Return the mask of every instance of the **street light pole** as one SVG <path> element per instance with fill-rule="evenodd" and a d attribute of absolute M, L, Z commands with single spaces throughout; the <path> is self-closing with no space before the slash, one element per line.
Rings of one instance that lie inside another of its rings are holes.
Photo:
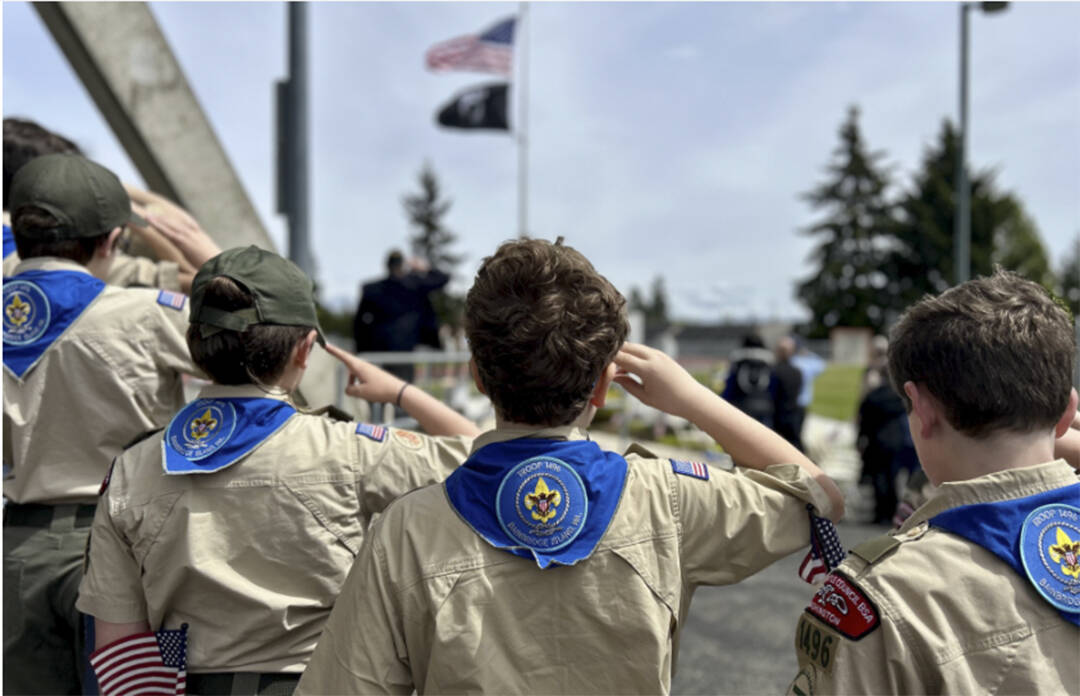
<path fill-rule="evenodd" d="M 956 216 L 954 228 L 954 283 L 959 284 L 969 279 L 971 270 L 970 251 L 971 242 L 970 217 L 970 183 L 968 179 L 966 167 L 966 157 L 968 126 L 968 74 L 969 12 L 972 7 L 977 7 L 987 14 L 1007 9 L 1008 2 L 961 2 L 960 7 L 959 114 L 959 126 L 956 171 Z"/>

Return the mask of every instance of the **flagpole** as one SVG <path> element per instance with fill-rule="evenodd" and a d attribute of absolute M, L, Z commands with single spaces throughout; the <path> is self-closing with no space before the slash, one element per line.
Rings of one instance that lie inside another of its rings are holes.
<path fill-rule="evenodd" d="M 524 239 L 528 233 L 527 211 L 528 205 L 528 141 L 527 134 L 528 100 L 528 88 L 527 84 L 528 68 L 527 58 L 528 44 L 526 35 L 528 6 L 527 2 L 519 2 L 520 9 L 518 21 L 519 32 L 518 49 L 520 58 L 518 72 L 518 104 L 519 110 L 517 127 L 518 153 L 518 218 L 519 236 Z"/>

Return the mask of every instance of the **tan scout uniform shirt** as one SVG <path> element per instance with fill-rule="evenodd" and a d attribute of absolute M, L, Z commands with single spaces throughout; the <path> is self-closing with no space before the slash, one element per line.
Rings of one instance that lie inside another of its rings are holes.
<path fill-rule="evenodd" d="M 459 518 L 441 484 L 413 492 L 390 507 L 372 527 L 369 538 L 352 571 L 317 650 L 297 690 L 297 694 L 408 693 L 415 687 L 419 693 L 665 693 L 669 690 L 678 636 L 696 586 L 733 584 L 809 543 L 807 500 L 828 513 L 829 502 L 822 488 L 795 464 L 770 467 L 769 472 L 709 470 L 709 481 L 674 474 L 670 460 L 628 453 L 628 473 L 622 497 L 605 534 L 591 556 L 573 566 L 540 570 L 534 561 L 493 548 Z M 584 438 L 584 431 L 563 428 L 540 431 L 505 430 L 486 433 L 475 441 L 474 448 L 522 436 Z"/>
<path fill-rule="evenodd" d="M 179 267 L 177 263 L 169 261 L 155 261 L 145 257 L 131 256 L 117 249 L 104 282 L 121 287 L 145 287 L 158 288 L 180 292 Z M 17 252 L 13 252 L 3 259 L 3 277 L 9 277 L 15 274 L 20 260 Z"/>
<path fill-rule="evenodd" d="M 4 496 L 13 503 L 94 503 L 110 461 L 135 437 L 164 425 L 183 403 L 181 372 L 196 373 L 184 339 L 189 320 L 187 302 L 180 311 L 157 303 L 157 289 L 125 289 L 107 286 L 65 333 L 50 346 L 38 364 L 20 380 L 5 370 L 3 378 L 4 427 L 3 462 L 11 470 L 4 480 Z M 16 272 L 31 270 L 61 270 L 87 272 L 84 266 L 58 258 L 37 258 L 21 261 Z"/>
<path fill-rule="evenodd" d="M 189 672 L 303 672 L 360 545 L 370 517 L 406 491 L 444 479 L 467 455 L 470 437 L 431 437 L 391 428 L 380 443 L 356 432 L 357 424 L 297 412 L 278 430 L 245 457 L 224 470 L 209 474 L 165 475 L 162 468 L 162 434 L 143 441 L 118 457 L 92 527 L 89 560 L 76 607 L 107 622 L 123 623 L 147 620 L 154 629 L 189 625 L 188 666 Z M 210 386 L 200 391 L 199 398 L 273 397 L 254 387 Z"/>
<path fill-rule="evenodd" d="M 1033 495 L 1077 483 L 1078 472 L 1061 460 L 1037 466 L 995 473 L 962 482 L 946 483 L 892 535 L 901 543 L 872 552 L 873 543 L 858 547 L 838 568 L 871 603 L 881 624 L 852 641 L 806 611 L 800 619 L 796 641 L 800 670 L 788 692 L 796 694 L 939 694 L 1075 694 L 1080 687 L 1080 631 L 1039 595 L 1033 586 L 993 553 L 963 538 L 929 526 L 926 521 L 944 511 L 964 505 L 1002 501 Z"/>

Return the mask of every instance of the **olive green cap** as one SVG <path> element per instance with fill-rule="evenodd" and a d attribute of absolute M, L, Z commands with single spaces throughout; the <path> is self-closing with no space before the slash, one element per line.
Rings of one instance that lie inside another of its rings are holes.
<path fill-rule="evenodd" d="M 34 238 L 41 241 L 56 241 L 99 236 L 130 222 L 144 227 L 147 223 L 132 212 L 130 199 L 116 175 L 106 168 L 79 155 L 67 153 L 45 155 L 33 159 L 18 170 L 12 180 L 9 198 L 10 210 L 13 216 L 21 207 L 34 206 L 45 210 L 58 220 L 58 225 L 52 229 L 32 231 Z"/>
<path fill-rule="evenodd" d="M 325 346 L 325 340 L 316 314 L 314 284 L 298 266 L 277 254 L 252 245 L 229 249 L 210 259 L 199 270 L 192 281 L 190 319 L 193 324 L 202 324 L 201 333 L 205 337 L 223 330 L 242 331 L 254 324 L 270 324 L 309 327 L 317 330 L 319 343 Z M 254 297 L 254 306 L 235 310 L 226 310 L 203 304 L 207 285 L 214 277 L 226 276 L 248 291 Z"/>

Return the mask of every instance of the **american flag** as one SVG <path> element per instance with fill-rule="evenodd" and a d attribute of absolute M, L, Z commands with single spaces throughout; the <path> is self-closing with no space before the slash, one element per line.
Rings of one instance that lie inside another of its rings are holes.
<path fill-rule="evenodd" d="M 429 49 L 426 55 L 426 64 L 429 69 L 435 71 L 458 70 L 494 73 L 507 76 L 511 75 L 514 31 L 516 19 L 512 17 L 502 21 L 480 34 L 463 36 L 439 43 Z"/>
<path fill-rule="evenodd" d="M 186 692 L 186 661 L 187 623 L 177 630 L 163 630 L 130 635 L 98 650 L 90 655 L 90 663 L 94 670 L 102 696 L 109 696 L 154 694 L 166 696 L 183 696 Z"/>
<path fill-rule="evenodd" d="M 822 583 L 826 575 L 837 567 L 846 556 L 834 524 L 829 520 L 814 514 L 813 506 L 808 504 L 807 508 L 810 520 L 811 540 L 811 548 L 802 562 L 798 570 L 798 576 L 808 583 L 814 585 L 818 585 Z"/>

